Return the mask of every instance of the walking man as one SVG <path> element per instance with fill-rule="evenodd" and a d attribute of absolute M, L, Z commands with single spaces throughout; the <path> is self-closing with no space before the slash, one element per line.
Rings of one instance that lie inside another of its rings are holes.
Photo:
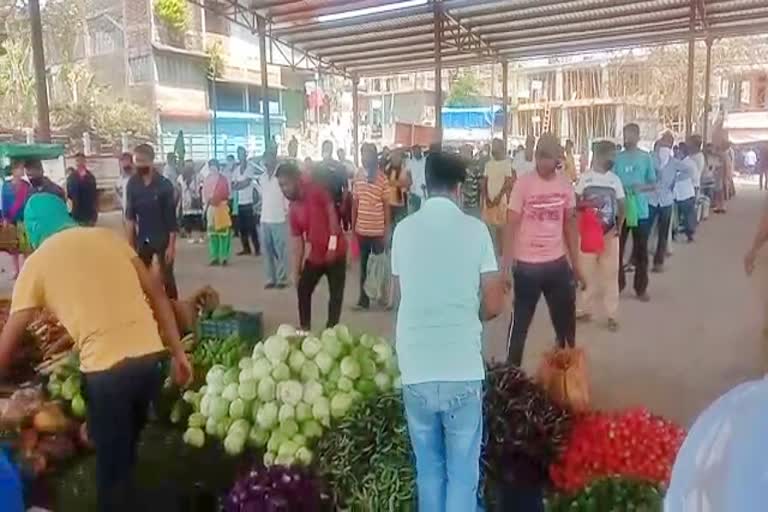
<path fill-rule="evenodd" d="M 586 287 L 582 295 L 583 310 L 579 316 L 581 320 L 588 321 L 595 315 L 599 304 L 607 318 L 607 328 L 612 331 L 618 330 L 618 313 L 619 299 L 618 280 L 619 258 L 619 233 L 624 220 L 624 190 L 620 180 L 611 170 L 615 159 L 615 144 L 609 141 L 601 141 L 595 144 L 592 168 L 580 176 L 576 184 L 577 205 L 579 209 L 594 209 L 600 221 L 603 237 L 603 251 L 596 253 L 582 253 L 581 257 L 586 283 Z"/>
<path fill-rule="evenodd" d="M 253 169 L 249 164 L 245 148 L 241 146 L 237 148 L 238 160 L 232 176 L 232 189 L 237 203 L 237 226 L 243 248 L 237 255 L 259 255 L 261 251 L 257 229 L 257 221 L 254 209 L 255 176 Z"/>
<path fill-rule="evenodd" d="M 289 219 L 293 241 L 294 274 L 293 279 L 297 287 L 300 327 L 305 330 L 311 330 L 311 318 L 312 296 L 317 285 L 323 276 L 327 277 L 330 296 L 329 300 L 327 326 L 332 327 L 339 323 L 343 301 L 346 272 L 346 244 L 331 196 L 324 186 L 303 180 L 299 169 L 293 162 L 284 163 L 277 169 L 276 174 L 282 192 L 290 202 Z M 306 255 L 305 246 L 310 244 L 310 251 Z"/>
<path fill-rule="evenodd" d="M 396 325 L 396 344 L 403 385 L 403 398 L 410 439 L 415 455 L 418 510 L 428 512 L 464 512 L 476 510 L 483 426 L 482 407 L 484 368 L 482 353 L 482 321 L 494 318 L 501 312 L 504 302 L 504 283 L 499 275 L 494 249 L 487 227 L 479 220 L 463 213 L 459 205 L 459 188 L 465 174 L 465 164 L 459 158 L 436 153 L 428 156 L 426 164 L 426 185 L 429 197 L 419 211 L 402 220 L 394 231 L 392 255 L 392 271 L 395 289 L 401 292 Z"/>
<path fill-rule="evenodd" d="M 503 254 L 504 276 L 513 272 L 515 304 L 508 340 L 508 363 L 521 366 L 528 331 L 540 297 L 543 294 L 548 305 L 558 347 L 575 346 L 575 281 L 582 282 L 580 267 L 578 233 L 576 220 L 573 188 L 570 182 L 557 171 L 563 157 L 563 150 L 555 136 L 546 134 L 541 136 L 535 151 L 535 172 L 529 173 L 518 179 L 510 198 Z"/>
<path fill-rule="evenodd" d="M 359 298 L 356 308 L 366 310 L 370 309 L 370 300 L 364 289 L 365 280 L 367 276 L 368 262 L 371 254 L 381 254 L 385 249 L 385 241 L 389 230 L 390 214 L 388 184 L 386 176 L 380 171 L 376 145 L 366 142 L 361 149 L 361 156 L 363 168 L 358 174 L 353 185 L 353 210 L 352 214 L 353 230 L 358 239 L 360 250 L 360 285 Z"/>
<path fill-rule="evenodd" d="M 85 226 L 92 226 L 96 224 L 98 217 L 98 202 L 97 185 L 96 180 L 92 173 L 87 169 L 86 158 L 83 153 L 78 153 L 75 158 L 77 166 L 75 172 L 69 175 L 66 180 L 67 196 L 71 204 L 71 217 L 79 224 Z"/>
<path fill-rule="evenodd" d="M 265 289 L 284 289 L 287 285 L 287 266 L 288 262 L 287 247 L 287 230 L 286 219 L 288 207 L 286 199 L 282 192 L 276 175 L 277 165 L 277 157 L 275 149 L 271 147 L 265 151 L 263 159 L 264 173 L 260 178 L 262 194 L 261 238 L 266 276 Z"/>
<path fill-rule="evenodd" d="M 48 193 L 39 193 L 29 198 L 24 215 L 33 252 L 22 269 L 13 291 L 10 315 L 0 336 L 0 373 L 9 366 L 14 352 L 40 308 L 44 308 L 54 314 L 72 335 L 79 354 L 87 406 L 88 431 L 96 450 L 96 481 L 98 492 L 98 510 L 104 512 L 132 511 L 139 509 L 132 483 L 136 460 L 136 447 L 148 416 L 150 403 L 158 396 L 164 379 L 163 364 L 170 352 L 174 380 L 180 385 L 187 385 L 192 380 L 192 369 L 182 346 L 171 306 L 160 285 L 125 241 L 108 229 L 79 227 L 69 215 L 63 199 Z"/>
<path fill-rule="evenodd" d="M 149 144 L 141 144 L 134 149 L 136 173 L 129 180 L 126 186 L 126 197 L 125 226 L 128 242 L 149 269 L 155 260 L 159 266 L 168 297 L 172 299 L 179 298 L 174 273 L 175 247 L 178 228 L 175 189 L 169 180 L 157 173 L 154 164 L 154 150 Z"/>
<path fill-rule="evenodd" d="M 649 281 L 648 276 L 648 239 L 650 230 L 648 194 L 656 189 L 656 175 L 652 158 L 649 154 L 638 147 L 640 136 L 640 130 L 637 124 L 631 123 L 624 126 L 624 150 L 617 155 L 613 171 L 618 175 L 624 187 L 628 212 L 630 208 L 637 214 L 635 218 L 625 220 L 620 239 L 620 262 L 624 261 L 623 255 L 628 235 L 632 233 L 633 262 L 635 266 L 634 283 L 634 288 L 639 300 L 647 303 L 650 299 L 647 290 Z M 626 286 L 626 277 L 623 264 L 619 271 L 619 287 L 621 292 Z"/>

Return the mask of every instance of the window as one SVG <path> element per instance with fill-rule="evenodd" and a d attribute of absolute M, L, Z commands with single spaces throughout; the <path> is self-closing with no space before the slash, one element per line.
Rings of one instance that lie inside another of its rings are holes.
<path fill-rule="evenodd" d="M 228 36 L 230 33 L 230 22 L 222 16 L 208 9 L 205 9 L 205 28 L 206 32 Z"/>
<path fill-rule="evenodd" d="M 133 57 L 128 59 L 129 84 L 137 84 L 152 81 L 152 63 L 150 55 L 143 55 L 145 56 Z"/>
<path fill-rule="evenodd" d="M 165 85 L 177 87 L 203 87 L 205 74 L 205 70 L 202 63 L 196 60 L 192 60 L 182 56 L 157 55 L 156 58 L 158 81 L 161 85 Z"/>

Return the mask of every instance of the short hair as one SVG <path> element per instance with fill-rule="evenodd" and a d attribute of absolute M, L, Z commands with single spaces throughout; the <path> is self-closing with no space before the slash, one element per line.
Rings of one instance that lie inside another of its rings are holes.
<path fill-rule="evenodd" d="M 633 131 L 639 134 L 640 132 L 640 128 L 638 124 L 636 123 L 629 123 L 624 126 L 623 130 L 626 131 Z"/>
<path fill-rule="evenodd" d="M 547 157 L 556 159 L 562 157 L 563 149 L 558 139 L 550 133 L 543 133 L 539 138 L 534 151 L 536 157 Z"/>
<path fill-rule="evenodd" d="M 277 167 L 276 171 L 276 175 L 278 178 L 283 177 L 289 178 L 290 179 L 297 180 L 301 177 L 301 172 L 298 166 L 293 162 L 283 162 Z"/>
<path fill-rule="evenodd" d="M 81 151 L 78 151 L 74 156 L 76 158 L 86 158 L 85 154 Z"/>
<path fill-rule="evenodd" d="M 31 159 L 27 159 L 25 162 L 25 166 L 29 169 L 40 170 L 42 173 L 44 170 L 42 163 L 40 159 L 32 158 Z"/>
<path fill-rule="evenodd" d="M 327 139 L 322 142 L 321 148 L 326 148 L 324 147 L 330 146 L 332 150 L 333 148 L 333 143 L 331 140 Z"/>
<path fill-rule="evenodd" d="M 212 166 L 219 167 L 219 163 L 217 159 L 213 158 L 209 160 L 208 163 L 209 168 Z"/>
<path fill-rule="evenodd" d="M 448 191 L 453 190 L 466 179 L 466 163 L 460 157 L 442 152 L 430 152 L 425 163 L 425 174 L 427 190 L 430 192 L 437 191 Z"/>
<path fill-rule="evenodd" d="M 122 152 L 120 156 L 120 160 L 124 160 L 128 159 L 132 161 L 133 161 L 133 154 L 129 152 Z"/>
<path fill-rule="evenodd" d="M 614 142 L 607 140 L 602 140 L 594 143 L 594 155 L 597 157 L 603 157 L 612 151 L 616 151 L 616 145 Z"/>
<path fill-rule="evenodd" d="M 697 151 L 701 151 L 703 140 L 701 136 L 697 134 L 693 134 L 688 138 L 687 145 L 696 150 Z"/>
<path fill-rule="evenodd" d="M 155 152 L 152 146 L 148 144 L 144 143 L 137 146 L 134 150 L 134 154 L 140 154 L 146 157 L 150 160 L 154 160 L 155 156 Z"/>

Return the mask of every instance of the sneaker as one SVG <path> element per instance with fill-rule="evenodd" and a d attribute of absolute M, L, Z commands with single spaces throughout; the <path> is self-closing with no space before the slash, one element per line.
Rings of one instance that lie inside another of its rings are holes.
<path fill-rule="evenodd" d="M 634 272 L 635 268 L 633 264 L 629 263 L 624 266 L 624 269 L 625 273 L 630 273 Z"/>
<path fill-rule="evenodd" d="M 641 293 L 643 294 L 638 294 L 637 297 L 640 302 L 642 302 L 646 303 L 650 301 L 650 296 L 646 293 Z"/>
<path fill-rule="evenodd" d="M 251 251 L 247 251 L 243 250 L 237 253 L 238 256 L 250 255 L 251 253 Z"/>
<path fill-rule="evenodd" d="M 609 318 L 606 323 L 606 327 L 609 331 L 613 332 L 617 332 L 619 329 L 619 324 L 616 319 L 610 318 Z"/>
<path fill-rule="evenodd" d="M 210 263 L 209 261 L 209 266 L 219 266 L 219 262 L 217 261 L 211 261 Z"/>
<path fill-rule="evenodd" d="M 279 283 L 275 285 L 275 287 L 276 289 L 281 290 L 285 289 L 289 286 L 288 285 L 287 283 Z"/>

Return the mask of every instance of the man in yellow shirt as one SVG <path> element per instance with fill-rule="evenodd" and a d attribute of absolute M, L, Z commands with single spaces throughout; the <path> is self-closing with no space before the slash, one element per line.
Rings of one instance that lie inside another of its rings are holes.
<path fill-rule="evenodd" d="M 10 315 L 0 335 L 0 375 L 8 367 L 15 349 L 38 309 L 45 308 L 59 319 L 72 337 L 79 351 L 84 383 L 89 433 L 96 447 L 99 510 L 130 510 L 132 473 L 135 463 L 137 442 L 146 421 L 149 406 L 163 383 L 162 363 L 170 351 L 174 379 L 181 385 L 187 385 L 192 377 L 192 369 L 181 345 L 171 306 L 161 283 L 152 277 L 137 255 L 121 237 L 107 229 L 79 227 L 69 215 L 64 201 L 52 194 L 42 193 L 30 198 L 24 212 L 30 243 L 35 250 L 25 263 L 14 288 Z"/>

